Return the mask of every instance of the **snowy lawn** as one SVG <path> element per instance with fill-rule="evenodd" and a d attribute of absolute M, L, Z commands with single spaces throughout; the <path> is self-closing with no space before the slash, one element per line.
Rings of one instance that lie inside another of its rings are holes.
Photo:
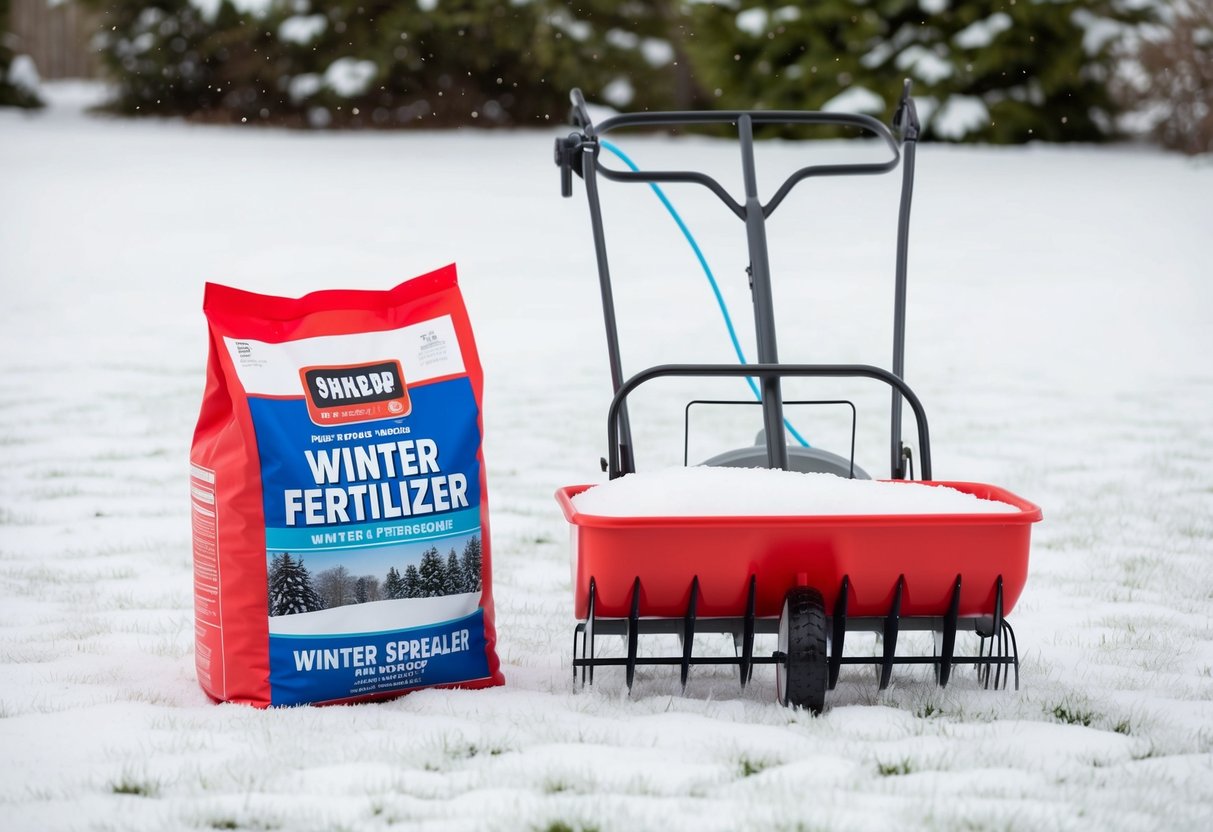
<path fill-rule="evenodd" d="M 1013 614 L 1023 662 L 1021 691 L 982 691 L 969 667 L 940 691 L 927 668 L 899 668 L 882 694 L 869 668 L 848 668 L 820 719 L 776 706 L 769 666 L 743 692 L 727 668 L 695 670 L 684 694 L 673 669 L 641 669 L 630 697 L 620 671 L 601 670 L 592 689 L 572 684 L 568 530 L 552 495 L 557 486 L 600 481 L 609 385 L 584 191 L 562 202 L 548 132 L 316 135 L 84 117 L 70 88 L 59 88 L 49 113 L 0 113 L 0 711 L 0 827 L 7 829 L 1012 829 L 1206 829 L 1213 820 L 1213 283 L 1209 255 L 1213 166 L 1134 147 L 921 148 L 911 244 L 907 376 L 930 414 L 936 478 L 993 482 L 1043 506 L 1025 592 Z M 209 703 L 194 681 L 187 452 L 203 384 L 206 340 L 200 305 L 204 280 L 293 295 L 324 287 L 380 287 L 456 260 L 486 369 L 485 409 L 500 653 L 508 686 L 485 692 L 422 691 L 385 704 L 269 711 Z M 896 177 L 805 182 L 772 218 L 772 255 L 783 360 L 889 364 Z M 733 361 L 717 309 L 691 253 L 646 187 L 609 185 L 604 193 L 628 372 L 661 360 Z M 670 189 L 722 283 L 747 348 L 753 341 L 742 227 L 705 190 Z M 746 387 L 733 382 L 648 384 L 633 410 L 642 469 L 682 463 L 682 403 L 692 396 L 746 398 Z M 788 397 L 850 397 L 858 408 L 857 463 L 886 475 L 888 392 L 869 383 L 788 385 Z M 736 186 L 736 148 L 724 141 L 623 137 L 618 141 L 643 166 L 705 166 Z M 752 442 L 758 418 L 752 408 L 703 409 L 692 414 L 691 461 Z M 770 193 L 777 170 L 877 148 L 834 143 L 813 152 L 785 143 L 762 146 L 759 187 Z M 811 442 L 847 454 L 849 412 L 805 407 L 789 415 Z"/>

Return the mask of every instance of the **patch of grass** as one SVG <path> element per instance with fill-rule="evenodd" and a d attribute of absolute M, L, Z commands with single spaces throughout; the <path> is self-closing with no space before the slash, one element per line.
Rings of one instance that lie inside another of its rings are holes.
<path fill-rule="evenodd" d="M 1126 718 L 1119 721 L 1113 728 L 1113 732 L 1127 736 L 1131 735 L 1131 724 L 1130 720 Z"/>
<path fill-rule="evenodd" d="M 1133 752 L 1132 757 L 1133 761 L 1139 761 L 1166 756 L 1151 741 L 1148 746 L 1142 750 Z"/>
<path fill-rule="evenodd" d="M 492 745 L 479 745 L 466 739 L 461 735 L 444 736 L 431 747 L 431 762 L 423 767 L 430 771 L 438 771 L 450 763 L 471 759 L 483 754 L 494 756 L 504 753 L 507 749 Z"/>
<path fill-rule="evenodd" d="M 565 781 L 560 779 L 549 779 L 544 782 L 543 787 L 544 792 L 548 794 L 557 794 L 571 790 L 571 785 Z"/>
<path fill-rule="evenodd" d="M 459 736 L 453 737 L 445 736 L 430 746 L 429 759 L 421 765 L 424 770 L 430 772 L 441 772 L 451 770 L 453 766 L 458 766 L 462 761 L 469 760 L 481 755 L 498 756 L 506 753 L 512 749 L 497 745 L 478 745 Z"/>
<path fill-rule="evenodd" d="M 36 523 L 36 518 L 31 514 L 19 514 L 8 509 L 4 508 L 0 508 L 0 525 L 32 525 Z"/>
<path fill-rule="evenodd" d="M 160 791 L 160 785 L 157 781 L 141 780 L 125 774 L 118 780 L 110 783 L 110 790 L 113 794 L 138 796 L 152 798 L 157 797 Z"/>
<path fill-rule="evenodd" d="M 931 703 L 926 703 L 915 711 L 915 715 L 923 719 L 928 719 L 938 715 L 942 714 L 942 709 Z"/>
<path fill-rule="evenodd" d="M 877 773 L 883 777 L 908 775 L 914 771 L 909 758 L 904 758 L 898 761 L 889 763 L 877 762 Z"/>
<path fill-rule="evenodd" d="M 1080 725 L 1084 727 L 1089 727 L 1094 720 L 1094 714 L 1088 711 L 1084 711 L 1067 705 L 1063 703 L 1058 705 L 1053 708 L 1052 713 L 1055 718 L 1061 722 L 1068 724 Z"/>
<path fill-rule="evenodd" d="M 552 821 L 547 826 L 534 828 L 539 832 L 598 832 L 598 827 L 578 824 L 572 825 L 564 821 Z"/>
<path fill-rule="evenodd" d="M 753 759 L 747 756 L 744 756 L 739 759 L 738 768 L 741 777 L 749 777 L 760 773 L 770 767 L 770 763 L 766 761 Z"/>
<path fill-rule="evenodd" d="M 125 700 L 139 702 L 159 706 L 174 706 L 179 704 L 177 698 L 169 693 L 132 687 L 124 687 L 121 694 Z"/>
<path fill-rule="evenodd" d="M 207 827 L 218 830 L 231 830 L 246 829 L 270 831 L 280 828 L 277 822 L 264 819 L 252 819 L 244 822 L 228 816 L 214 817 L 206 822 Z M 343 827 L 335 827 L 339 830 Z"/>
<path fill-rule="evenodd" d="M 949 817 L 946 824 L 936 828 L 947 828 L 959 832 L 1013 832 L 1017 828 L 1014 822 L 1009 820 L 996 821 L 988 818 L 975 819 L 971 818 L 955 818 Z M 930 819 L 939 822 L 939 818 L 931 817 Z"/>
<path fill-rule="evenodd" d="M 59 796 L 50 789 L 44 786 L 26 786 L 25 793 L 28 798 L 34 801 L 47 802 L 59 799 Z"/>
<path fill-rule="evenodd" d="M 461 742 L 450 744 L 444 740 L 444 749 L 445 755 L 451 760 L 470 759 L 476 756 L 480 753 L 480 749 L 473 743 Z"/>

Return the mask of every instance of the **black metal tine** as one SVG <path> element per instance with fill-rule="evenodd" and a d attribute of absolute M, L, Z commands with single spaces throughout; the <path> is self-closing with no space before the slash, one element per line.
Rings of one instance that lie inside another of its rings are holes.
<path fill-rule="evenodd" d="M 591 576 L 589 588 L 589 602 L 586 632 L 588 640 L 588 655 L 583 641 L 583 658 L 588 658 L 588 665 L 583 667 L 583 685 L 585 682 L 587 666 L 588 668 L 589 685 L 593 686 L 596 631 L 595 621 L 596 609 L 596 580 Z"/>
<path fill-rule="evenodd" d="M 978 668 L 978 679 L 981 684 L 986 690 L 990 690 L 990 664 L 983 662 Z M 978 654 L 985 659 L 988 657 L 993 657 L 993 638 L 989 636 L 983 636 L 981 639 L 981 649 Z"/>
<path fill-rule="evenodd" d="M 956 578 L 948 610 L 945 616 L 941 645 L 938 682 L 940 687 L 946 687 L 950 679 L 956 639 L 962 579 L 959 573 Z"/>
<path fill-rule="evenodd" d="M 984 658 L 992 658 L 994 654 L 993 637 L 982 636 L 980 655 Z M 991 667 L 989 663 L 983 663 L 979 669 L 979 680 L 982 684 L 984 689 L 989 689 L 991 681 Z"/>
<path fill-rule="evenodd" d="M 574 628 L 572 654 L 573 656 L 572 668 L 572 673 L 574 684 L 577 680 L 578 658 L 578 636 L 581 634 L 584 648 L 584 622 L 581 622 Z"/>
<path fill-rule="evenodd" d="M 828 667 L 828 689 L 833 690 L 837 683 L 840 671 L 846 631 L 846 624 L 849 589 L 849 576 L 844 575 L 838 596 L 834 606 L 832 636 L 832 647 Z"/>
<path fill-rule="evenodd" d="M 697 600 L 699 592 L 699 582 L 697 575 L 693 578 L 691 588 L 690 597 L 686 614 L 684 618 L 683 645 L 682 643 L 683 652 L 681 668 L 681 685 L 684 690 L 687 684 L 690 664 L 693 648 L 697 607 Z"/>
<path fill-rule="evenodd" d="M 1005 619 L 1002 626 L 1001 642 L 1001 655 L 1003 660 L 999 666 L 1002 675 L 1001 684 L 999 689 L 1005 690 L 1010 680 L 1010 664 L 1009 639 Z"/>
<path fill-rule="evenodd" d="M 997 635 L 1001 629 L 1003 621 L 1003 579 L 1000 574 L 996 581 L 996 587 L 994 617 L 993 622 L 993 634 Z"/>
<path fill-rule="evenodd" d="M 1001 659 L 1005 657 L 1006 651 L 1005 637 L 1003 631 L 1003 580 L 1000 574 L 996 581 L 995 607 L 992 638 L 998 640 L 998 657 Z M 994 668 L 994 682 L 993 686 L 995 690 L 1005 687 L 1005 681 L 1002 676 L 1003 672 L 1003 663 L 999 662 Z"/>
<path fill-rule="evenodd" d="M 992 655 L 994 660 L 990 665 L 990 671 L 992 675 L 991 689 L 996 691 L 1000 689 L 1001 683 L 1001 663 L 1003 654 L 1001 640 L 1001 630 L 991 638 L 992 648 Z"/>
<path fill-rule="evenodd" d="M 989 666 L 989 671 L 991 675 L 990 689 L 997 691 L 1000 687 L 1001 681 L 1001 671 L 1002 649 L 1000 641 L 1000 633 L 991 637 L 991 655 L 993 660 Z"/>
<path fill-rule="evenodd" d="M 751 574 L 744 623 L 742 650 L 740 666 L 740 673 L 741 685 L 743 689 L 751 678 L 753 667 L 752 659 L 755 627 L 756 576 Z"/>
<path fill-rule="evenodd" d="M 878 690 L 885 690 L 889 684 L 894 660 L 899 627 L 902 596 L 905 582 L 904 575 L 900 575 L 896 587 L 892 606 L 885 620 L 883 633 L 884 651 L 880 674 Z"/>
<path fill-rule="evenodd" d="M 626 679 L 627 687 L 630 693 L 634 679 L 638 646 L 640 594 L 641 584 L 640 578 L 636 576 L 633 587 L 631 608 L 628 621 Z"/>
<path fill-rule="evenodd" d="M 1019 662 L 1017 642 L 1014 631 L 1009 622 L 1004 620 L 1003 625 L 1009 633 L 1013 655 L 1013 664 L 1015 676 L 1015 690 L 1018 691 L 1020 687 L 1019 676 Z"/>

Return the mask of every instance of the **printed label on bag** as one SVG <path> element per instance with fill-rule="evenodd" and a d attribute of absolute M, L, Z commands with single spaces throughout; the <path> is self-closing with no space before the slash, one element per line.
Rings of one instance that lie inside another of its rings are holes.
<path fill-rule="evenodd" d="M 334 367 L 305 367 L 299 371 L 306 390 L 309 414 L 313 422 L 319 425 L 336 425 L 407 416 L 412 409 L 399 360 L 382 362 Z"/>
<path fill-rule="evenodd" d="M 483 610 L 477 610 L 459 619 L 419 627 L 386 632 L 331 635 L 292 635 L 270 632 L 270 650 L 272 705 L 290 705 L 310 701 L 369 696 L 403 688 L 452 683 L 488 676 L 484 639 Z"/>
<path fill-rule="evenodd" d="M 440 319 L 399 330 L 300 340 L 276 344 L 245 340 L 228 345 L 244 380 L 260 459 L 265 527 L 271 704 L 284 705 L 361 697 L 412 687 L 480 679 L 488 675 L 481 609 L 481 531 L 478 409 L 468 377 L 449 373 L 462 365 L 457 342 L 444 343 L 437 357 L 432 342 L 450 323 Z M 348 360 L 337 363 L 315 360 L 336 354 Z"/>

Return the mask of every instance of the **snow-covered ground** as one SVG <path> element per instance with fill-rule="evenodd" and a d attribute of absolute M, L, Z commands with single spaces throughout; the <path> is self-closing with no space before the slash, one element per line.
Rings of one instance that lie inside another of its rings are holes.
<path fill-rule="evenodd" d="M 600 480 L 609 387 L 584 193 L 562 202 L 548 132 L 322 135 L 108 120 L 78 112 L 88 95 L 51 87 L 55 105 L 43 114 L 0 113 L 0 828 L 9 829 L 907 829 L 1138 830 L 1207 828 L 1213 820 L 1213 276 L 1209 253 L 1213 166 L 1139 148 L 923 146 L 914 208 L 907 375 L 930 413 L 936 478 L 993 482 L 1042 505 L 1027 587 L 1013 615 L 1023 662 L 1021 691 L 984 692 L 966 667 L 941 691 L 926 668 L 900 668 L 883 694 L 867 668 L 847 669 L 822 718 L 777 707 L 769 667 L 743 692 L 727 669 L 698 669 L 682 694 L 675 670 L 642 668 L 629 697 L 620 672 L 600 671 L 593 689 L 572 684 L 568 530 L 552 495 L 557 486 Z M 187 451 L 202 390 L 206 341 L 200 305 L 204 280 L 293 295 L 321 287 L 383 287 L 456 260 L 483 356 L 498 626 L 507 687 L 479 692 L 423 691 L 386 704 L 268 711 L 209 703 L 194 681 Z M 772 254 L 783 360 L 889 363 L 896 177 L 805 182 L 772 218 Z M 694 258 L 646 187 L 616 185 L 604 195 L 628 371 L 658 360 L 732 361 L 726 333 Z M 722 283 L 746 345 L 752 344 L 742 226 L 703 190 L 670 189 Z M 646 386 L 633 409 L 641 468 L 680 464 L 682 402 L 691 395 L 747 397 L 743 384 Z M 887 392 L 868 383 L 789 385 L 788 396 L 850 396 L 860 410 L 856 461 L 874 474 L 887 473 Z M 725 141 L 620 138 L 641 165 L 705 166 L 736 187 L 736 149 Z M 753 441 L 754 413 L 694 411 L 690 446 L 693 461 Z M 762 146 L 759 183 L 767 194 L 796 163 L 879 151 L 872 145 Z M 800 410 L 791 418 L 813 442 L 846 454 L 850 415 L 833 409 Z"/>

